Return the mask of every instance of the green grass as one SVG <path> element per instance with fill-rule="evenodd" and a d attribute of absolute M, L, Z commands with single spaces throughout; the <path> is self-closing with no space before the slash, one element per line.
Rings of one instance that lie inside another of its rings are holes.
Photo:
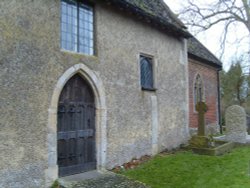
<path fill-rule="evenodd" d="M 122 172 L 122 174 L 131 178 L 142 182 L 154 188 L 250 188 L 250 169 L 249 165 L 250 161 L 250 147 L 240 147 L 234 149 L 231 153 L 220 156 L 205 156 L 193 154 L 191 151 L 187 151 L 177 152 L 176 154 L 166 155 L 165 156 L 159 155 L 135 169 Z"/>
<path fill-rule="evenodd" d="M 60 186 L 58 180 L 54 181 L 50 188 L 60 188 Z"/>

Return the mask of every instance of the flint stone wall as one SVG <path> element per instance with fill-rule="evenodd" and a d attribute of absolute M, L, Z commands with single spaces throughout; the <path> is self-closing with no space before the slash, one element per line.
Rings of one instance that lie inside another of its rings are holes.
<path fill-rule="evenodd" d="M 152 153 L 153 128 L 154 134 L 154 151 L 156 152 L 177 147 L 188 140 L 188 97 L 187 54 L 185 40 L 172 37 L 146 24 L 136 20 L 130 15 L 125 15 L 109 6 L 96 4 L 95 9 L 95 18 L 96 30 L 95 34 L 96 50 L 96 56 L 88 56 L 81 54 L 64 51 L 60 49 L 60 0 L 27 0 L 23 1 L 9 0 L 2 0 L 0 4 L 0 121 L 0 187 L 22 188 L 37 187 L 46 187 L 46 170 L 49 164 L 57 162 L 49 157 L 47 146 L 55 142 L 48 143 L 48 112 L 55 87 L 60 77 L 69 69 L 77 64 L 83 64 L 99 76 L 105 89 L 105 95 L 107 110 L 107 146 L 105 164 L 104 168 L 111 168 L 129 161 L 133 158 Z M 141 90 L 140 82 L 139 53 L 153 55 L 155 63 L 155 80 L 157 91 L 151 92 Z M 47 173 L 55 180 L 58 176 L 56 169 Z M 158 127 L 152 127 L 155 123 Z M 56 137 L 50 139 L 55 141 Z"/>
<path fill-rule="evenodd" d="M 246 114 L 245 109 L 237 105 L 234 105 L 227 108 L 225 116 L 226 130 L 226 140 L 240 143 L 245 143 L 246 141 L 247 130 L 246 123 Z"/>

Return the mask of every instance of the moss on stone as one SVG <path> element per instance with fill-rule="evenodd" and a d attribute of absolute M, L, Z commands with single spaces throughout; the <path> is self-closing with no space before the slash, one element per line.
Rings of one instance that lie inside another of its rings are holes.
<path fill-rule="evenodd" d="M 190 141 L 191 148 L 192 147 L 200 148 L 204 148 L 208 147 L 209 138 L 205 136 L 196 136 L 196 135 L 192 137 Z"/>
<path fill-rule="evenodd" d="M 201 155 L 208 155 L 213 156 L 222 155 L 229 152 L 234 148 L 234 144 L 231 142 L 216 141 L 216 145 L 218 145 L 217 147 L 211 148 L 196 148 L 194 147 L 192 148 L 193 152 Z"/>
<path fill-rule="evenodd" d="M 60 185 L 57 179 L 55 182 L 54 180 L 54 182 L 51 186 L 50 188 L 60 188 Z"/>

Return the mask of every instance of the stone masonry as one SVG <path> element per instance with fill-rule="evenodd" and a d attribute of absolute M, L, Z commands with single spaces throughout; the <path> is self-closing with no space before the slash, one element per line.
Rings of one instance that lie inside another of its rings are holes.
<path fill-rule="evenodd" d="M 110 169 L 116 165 L 120 165 L 140 156 L 159 152 L 163 150 L 177 147 L 188 140 L 188 72 L 186 43 L 185 39 L 171 36 L 147 24 L 135 19 L 131 16 L 104 4 L 95 4 L 95 56 L 91 56 L 65 51 L 60 48 L 60 0 L 1 0 L 0 5 L 0 110 L 0 152 L 0 187 L 10 188 L 48 187 L 58 176 L 56 141 L 57 103 L 59 94 L 63 86 L 71 76 L 78 73 L 85 77 L 89 82 L 95 94 L 97 113 L 96 119 L 97 133 L 97 169 Z M 152 56 L 154 60 L 155 81 L 156 91 L 142 91 L 140 84 L 139 57 L 141 53 Z"/>
<path fill-rule="evenodd" d="M 246 141 L 247 132 L 246 119 L 246 114 L 244 108 L 241 107 L 237 105 L 234 105 L 227 108 L 225 116 L 226 130 L 226 140 L 240 143 L 245 143 Z"/>

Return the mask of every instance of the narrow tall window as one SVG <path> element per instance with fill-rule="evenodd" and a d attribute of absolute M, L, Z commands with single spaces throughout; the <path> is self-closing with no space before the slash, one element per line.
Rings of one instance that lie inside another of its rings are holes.
<path fill-rule="evenodd" d="M 194 105 L 195 105 L 199 102 L 204 101 L 203 90 L 203 85 L 202 80 L 200 75 L 198 74 L 195 79 L 194 90 Z"/>
<path fill-rule="evenodd" d="M 94 47 L 93 28 L 94 30 L 93 23 L 93 7 L 80 1 L 74 0 L 61 0 L 61 48 L 67 50 L 85 54 L 89 55 L 93 55 L 94 53 Z"/>
<path fill-rule="evenodd" d="M 155 89 L 154 88 L 153 77 L 153 62 L 152 58 L 147 57 L 143 56 L 140 56 L 140 64 L 141 80 L 141 85 L 142 89 L 151 90 Z"/>

